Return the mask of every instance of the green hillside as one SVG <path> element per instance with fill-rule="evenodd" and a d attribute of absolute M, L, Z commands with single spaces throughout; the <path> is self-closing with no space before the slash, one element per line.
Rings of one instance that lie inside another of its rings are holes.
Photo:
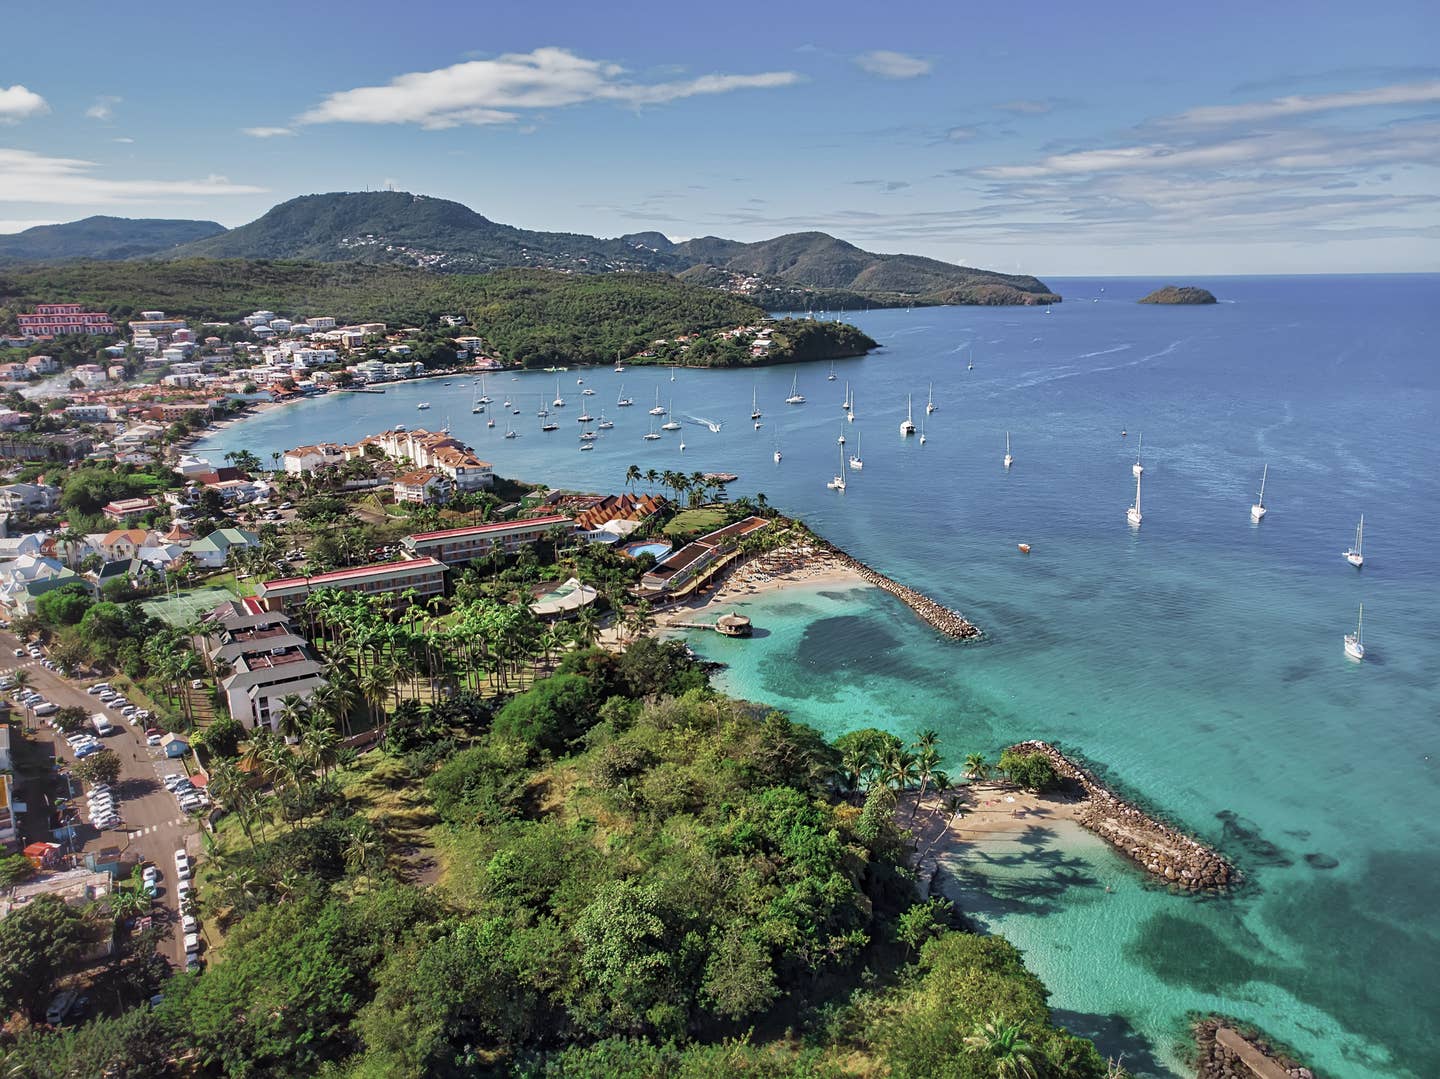
<path fill-rule="evenodd" d="M 224 232 L 223 226 L 211 221 L 151 219 L 132 219 L 103 216 L 93 216 L 82 220 L 61 224 L 37 226 L 18 233 L 0 235 L 0 263 L 56 261 L 71 259 L 127 259 L 156 254 L 186 243 Z"/>

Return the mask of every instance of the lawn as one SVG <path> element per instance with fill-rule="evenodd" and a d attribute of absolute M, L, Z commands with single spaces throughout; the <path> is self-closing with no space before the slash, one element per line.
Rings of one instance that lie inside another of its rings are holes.
<path fill-rule="evenodd" d="M 158 618 L 173 626 L 184 626 L 194 623 L 200 616 L 225 601 L 240 598 L 241 592 L 220 584 L 213 583 L 200 588 L 186 591 L 174 596 L 143 601 L 141 605 L 146 613 Z"/>
<path fill-rule="evenodd" d="M 727 518 L 725 510 L 716 508 L 704 508 L 681 511 L 664 528 L 665 535 L 672 538 L 688 538 L 713 531 L 725 525 Z"/>

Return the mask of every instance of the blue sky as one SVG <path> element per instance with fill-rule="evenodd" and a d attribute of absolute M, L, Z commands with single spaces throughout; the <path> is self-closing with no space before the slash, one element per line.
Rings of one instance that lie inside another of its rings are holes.
<path fill-rule="evenodd" d="M 501 3 L 253 2 L 237 8 L 150 0 L 142 6 L 77 1 L 8 6 L 0 81 L 0 232 L 91 215 L 203 217 L 234 226 L 299 193 L 393 187 L 462 201 L 492 219 L 526 227 L 612 235 L 655 228 L 675 238 L 711 234 L 750 240 L 820 228 L 863 246 L 1036 275 L 1440 271 L 1440 6 L 1432 3 L 1215 3 L 1178 9 L 1147 4 L 841 3 Z"/>

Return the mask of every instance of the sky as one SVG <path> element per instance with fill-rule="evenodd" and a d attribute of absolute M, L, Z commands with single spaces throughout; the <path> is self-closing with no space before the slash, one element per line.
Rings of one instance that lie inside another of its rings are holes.
<path fill-rule="evenodd" d="M 677 239 L 710 234 L 748 241 L 817 228 L 874 251 L 915 253 L 973 266 L 1043 275 L 1440 271 L 1440 3 L 1426 2 L 1122 3 L 827 2 L 461 2 L 352 0 L 216 5 L 149 0 L 143 5 L 69 1 L 6 5 L 0 84 L 0 233 L 92 215 L 206 218 L 234 227 L 301 193 L 392 188 L 458 200 L 493 220 L 529 228 L 611 236 L 654 229 Z"/>

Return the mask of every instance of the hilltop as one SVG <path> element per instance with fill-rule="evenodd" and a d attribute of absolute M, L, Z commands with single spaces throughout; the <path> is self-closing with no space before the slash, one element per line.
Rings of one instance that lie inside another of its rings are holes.
<path fill-rule="evenodd" d="M 1136 302 L 1144 304 L 1179 305 L 1200 305 L 1217 303 L 1216 297 L 1206 289 L 1190 286 L 1179 287 L 1175 286 L 1166 286 L 1152 292 Z"/>
<path fill-rule="evenodd" d="M 912 255 L 871 253 L 822 232 L 802 232 L 751 243 L 706 236 L 676 244 L 653 230 L 607 239 L 582 234 L 535 231 L 495 222 L 458 202 L 401 192 L 310 194 L 281 203 L 250 223 L 157 253 L 157 257 L 180 259 L 290 259 L 403 266 L 443 273 L 481 273 L 513 267 L 549 268 L 577 273 L 656 272 L 675 274 L 692 283 L 738 293 L 770 308 L 889 306 L 935 303 L 1042 304 L 1061 300 L 1036 278 L 960 266 Z"/>
<path fill-rule="evenodd" d="M 133 219 L 104 216 L 93 216 L 82 220 L 61 224 L 36 226 L 18 233 L 0 235 L 0 263 L 59 261 L 73 259 L 119 260 L 155 255 L 184 244 L 225 232 L 225 228 L 216 222 L 175 219 Z"/>

